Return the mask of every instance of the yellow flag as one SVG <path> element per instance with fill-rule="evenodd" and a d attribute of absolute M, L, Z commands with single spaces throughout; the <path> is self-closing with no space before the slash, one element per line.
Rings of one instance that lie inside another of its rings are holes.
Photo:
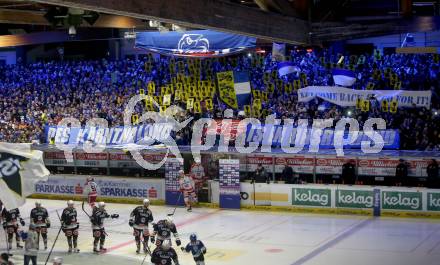
<path fill-rule="evenodd" d="M 185 108 L 188 110 L 192 109 L 194 105 L 194 98 L 188 98 L 186 102 L 187 107 Z"/>
<path fill-rule="evenodd" d="M 182 92 L 183 88 L 183 83 L 179 82 L 176 84 L 177 89 L 175 90 L 181 90 Z"/>
<path fill-rule="evenodd" d="M 210 92 L 207 90 L 203 90 L 202 93 L 202 98 L 209 98 L 210 96 Z"/>
<path fill-rule="evenodd" d="M 161 115 L 165 114 L 165 112 L 167 108 L 167 106 L 160 106 L 160 113 Z"/>
<path fill-rule="evenodd" d="M 201 113 L 201 106 L 200 101 L 195 101 L 194 104 L 194 113 Z"/>
<path fill-rule="evenodd" d="M 153 82 L 149 82 L 147 87 L 148 89 L 149 96 L 150 95 L 154 95 L 155 93 L 155 83 Z"/>
<path fill-rule="evenodd" d="M 261 110 L 257 108 L 252 108 L 252 116 L 256 118 L 259 118 L 261 115 Z"/>
<path fill-rule="evenodd" d="M 363 100 L 361 104 L 361 111 L 364 112 L 368 112 L 370 108 L 370 104 L 369 100 Z"/>
<path fill-rule="evenodd" d="M 155 96 L 153 97 L 157 104 L 158 103 L 160 105 L 162 105 L 162 97 L 158 96 Z"/>
<path fill-rule="evenodd" d="M 255 109 L 253 108 L 257 108 L 261 110 L 262 106 L 261 101 L 261 99 L 254 99 L 253 102 L 252 108 Z"/>
<path fill-rule="evenodd" d="M 275 87 L 273 83 L 269 83 L 267 87 L 269 93 L 273 93 L 275 89 Z"/>
<path fill-rule="evenodd" d="M 234 87 L 234 79 L 232 70 L 227 72 L 221 72 L 217 73 L 217 77 L 219 90 L 220 99 L 226 104 L 231 107 L 236 109 L 238 106 L 236 95 Z"/>
<path fill-rule="evenodd" d="M 143 89 L 139 89 L 139 94 L 141 95 L 145 95 L 145 90 Z"/>
<path fill-rule="evenodd" d="M 145 106 L 148 111 L 154 111 L 154 107 L 152 102 L 147 102 L 146 101 Z"/>
<path fill-rule="evenodd" d="M 300 80 L 294 80 L 293 86 L 295 91 L 296 91 L 301 88 L 301 85 Z"/>
<path fill-rule="evenodd" d="M 286 83 L 284 87 L 285 93 L 290 94 L 292 91 L 292 84 L 290 83 Z"/>
<path fill-rule="evenodd" d="M 182 101 L 186 102 L 187 101 L 189 97 L 189 93 L 188 92 L 184 92 L 180 95 L 182 96 Z"/>
<path fill-rule="evenodd" d="M 361 109 L 361 104 L 362 106 L 363 99 L 359 98 L 357 98 L 356 103 L 356 109 Z"/>
<path fill-rule="evenodd" d="M 167 94 L 163 96 L 163 105 L 166 106 L 170 106 L 171 104 L 171 94 Z"/>
<path fill-rule="evenodd" d="M 164 96 L 165 95 L 167 91 L 166 92 L 167 88 L 164 86 L 163 85 L 160 89 L 161 96 Z"/>
<path fill-rule="evenodd" d="M 253 98 L 260 98 L 260 91 L 258 90 L 252 90 Z"/>
<path fill-rule="evenodd" d="M 184 81 L 184 75 L 182 73 L 178 73 L 177 75 L 177 79 L 179 83 L 183 83 Z"/>
<path fill-rule="evenodd" d="M 389 108 L 391 113 L 396 113 L 398 108 L 398 104 L 397 100 L 392 100 L 390 103 L 390 108 Z"/>
<path fill-rule="evenodd" d="M 244 105 L 244 110 L 246 117 L 250 117 L 252 113 L 251 112 L 251 106 L 249 105 Z"/>
<path fill-rule="evenodd" d="M 213 110 L 213 103 L 212 99 L 206 99 L 205 101 L 206 109 L 209 110 Z"/>
<path fill-rule="evenodd" d="M 132 122 L 132 124 L 136 124 L 134 125 L 138 124 L 139 120 L 139 116 L 137 114 L 133 114 L 131 118 Z"/>
<path fill-rule="evenodd" d="M 179 90 L 176 90 L 176 92 L 174 96 L 174 101 L 180 101 L 182 97 L 182 94 L 183 92 Z"/>
<path fill-rule="evenodd" d="M 382 102 L 381 100 L 381 108 L 382 112 L 388 112 L 388 102 L 387 100 L 383 100 Z"/>

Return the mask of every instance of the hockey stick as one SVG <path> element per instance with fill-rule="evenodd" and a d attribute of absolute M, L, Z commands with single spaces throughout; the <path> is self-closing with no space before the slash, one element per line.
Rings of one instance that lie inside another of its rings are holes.
<path fill-rule="evenodd" d="M 146 248 L 147 252 L 148 253 L 146 253 L 142 262 L 141 265 L 143 265 L 145 261 L 147 256 L 150 255 L 151 258 L 152 256 L 151 251 L 148 245 L 148 240 L 146 244 L 147 246 Z"/>
<path fill-rule="evenodd" d="M 89 220 L 91 217 L 86 211 L 84 207 L 84 205 L 85 201 L 82 201 L 82 208 L 83 212 L 88 216 Z"/>
<path fill-rule="evenodd" d="M 173 212 L 170 214 L 167 215 L 169 216 L 174 216 L 176 210 L 182 194 L 183 192 L 183 191 L 181 192 L 180 193 L 176 202 Z"/>
<path fill-rule="evenodd" d="M 61 232 L 63 226 L 61 225 L 57 235 L 54 241 L 50 251 L 45 262 L 45 265 L 47 265 L 47 264 L 52 253 L 59 236 Z M 61 222 L 61 218 L 57 210 L 56 212 L 58 217 Z"/>

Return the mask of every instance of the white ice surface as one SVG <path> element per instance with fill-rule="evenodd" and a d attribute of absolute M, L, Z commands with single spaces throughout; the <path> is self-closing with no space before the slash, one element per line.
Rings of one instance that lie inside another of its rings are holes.
<path fill-rule="evenodd" d="M 346 216 L 282 213 L 247 211 L 230 211 L 213 209 L 195 208 L 192 213 L 187 213 L 183 208 L 178 208 L 174 218 L 184 245 L 188 242 L 189 234 L 195 232 L 207 247 L 206 265 L 246 265 L 250 264 L 279 265 L 373 265 L 440 265 L 440 220 L 376 218 L 360 216 Z M 108 213 L 119 213 L 121 218 L 107 222 L 107 232 L 109 236 L 105 244 L 109 250 L 107 254 L 97 255 L 92 253 L 92 234 L 88 219 L 81 209 L 81 204 L 76 202 L 80 223 L 79 247 L 82 253 L 67 255 L 67 243 L 62 232 L 51 256 L 62 256 L 65 260 L 64 264 L 81 265 L 95 265 L 99 264 L 116 265 L 141 264 L 144 255 L 136 255 L 131 228 L 128 225 L 128 215 L 136 205 L 118 204 L 107 204 Z M 53 242 L 60 226 L 57 220 L 56 209 L 61 213 L 66 204 L 64 201 L 42 200 L 42 205 L 48 209 L 52 225 L 49 236 L 49 246 Z M 156 221 L 166 216 L 174 208 L 159 206 L 151 206 Z M 29 200 L 20 209 L 28 224 L 30 210 L 34 205 L 35 200 Z M 177 249 L 181 265 L 195 264 L 191 256 Z M 23 264 L 22 251 L 12 250 L 16 264 Z M 5 237 L 3 229 L 0 229 L 0 251 L 5 252 Z M 44 264 L 48 251 L 42 251 L 38 257 L 38 264 Z M 150 264 L 148 256 L 146 264 Z"/>

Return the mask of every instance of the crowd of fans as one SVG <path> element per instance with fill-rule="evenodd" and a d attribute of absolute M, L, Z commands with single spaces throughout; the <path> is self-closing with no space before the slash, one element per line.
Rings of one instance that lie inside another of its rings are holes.
<path fill-rule="evenodd" d="M 96 61 L 54 61 L 0 66 L 0 141 L 16 142 L 47 141 L 44 137 L 44 125 L 56 125 L 62 118 L 71 117 L 79 119 L 83 126 L 90 118 L 99 117 L 107 119 L 110 126 L 122 125 L 124 107 L 130 97 L 139 93 L 139 89 L 145 89 L 149 81 L 156 82 L 156 87 L 171 83 L 170 57 L 147 56 L 138 60 L 127 59 L 115 61 L 102 60 Z M 345 55 L 339 67 L 352 67 L 358 78 L 352 89 L 366 89 L 367 83 L 373 83 L 376 89 L 392 90 L 390 83 L 386 76 L 374 78 L 377 69 L 383 73 L 388 69 L 395 73 L 401 84 L 401 89 L 412 90 L 432 90 L 431 109 L 417 108 L 399 108 L 397 113 L 382 112 L 380 108 L 373 105 L 367 113 L 353 108 L 344 108 L 316 99 L 306 103 L 298 103 L 296 92 L 288 93 L 278 89 L 268 95 L 268 99 L 262 106 L 281 118 L 307 118 L 311 120 L 318 118 L 335 118 L 335 120 L 348 116 L 359 119 L 360 124 L 370 117 L 383 117 L 387 122 L 387 128 L 400 130 L 400 149 L 405 150 L 421 150 L 436 151 L 440 150 L 440 116 L 437 112 L 440 102 L 438 94 L 440 86 L 440 73 L 438 56 L 430 54 L 396 54 L 388 55 L 367 54 L 360 56 Z M 252 87 L 258 89 L 264 88 L 264 73 L 277 69 L 277 63 L 273 62 L 270 54 L 263 55 L 260 62 L 256 63 L 256 54 L 243 54 L 234 57 L 218 59 L 210 59 L 210 64 L 202 64 L 201 78 L 205 80 L 209 74 L 214 81 L 216 72 L 231 70 L 249 70 Z M 334 85 L 331 68 L 341 59 L 340 55 L 333 53 L 328 50 L 314 51 L 293 50 L 288 58 L 305 73 L 308 85 Z M 221 118 L 229 107 L 220 100 L 215 97 L 213 111 L 205 111 L 196 116 Z M 189 144 L 191 132 L 189 127 L 176 135 L 178 144 Z M 283 77 L 285 81 L 292 81 L 300 78 L 300 73 Z M 232 116 L 239 119 L 243 116 L 243 111 L 234 110 Z M 181 118 L 194 114 L 185 110 L 180 113 Z M 185 64 L 185 72 L 189 75 L 187 60 L 182 58 Z M 138 112 L 142 113 L 143 107 L 139 106 Z M 184 103 L 179 103 L 185 109 Z"/>

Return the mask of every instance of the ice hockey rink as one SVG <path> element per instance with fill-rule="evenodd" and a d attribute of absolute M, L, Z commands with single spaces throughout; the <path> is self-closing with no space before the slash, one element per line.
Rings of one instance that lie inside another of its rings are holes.
<path fill-rule="evenodd" d="M 195 232 L 207 247 L 206 264 L 219 265 L 275 264 L 280 265 L 326 265 L 330 264 L 347 265 L 398 265 L 440 265 L 440 220 L 425 219 L 377 218 L 362 216 L 351 216 L 245 211 L 235 211 L 201 208 L 195 208 L 191 214 L 181 208 L 177 208 L 174 220 L 183 243 L 187 244 L 190 233 Z M 60 256 L 64 258 L 64 264 L 94 265 L 98 264 L 115 265 L 141 264 L 145 255 L 136 253 L 131 229 L 128 225 L 128 216 L 135 205 L 121 204 L 106 204 L 107 212 L 120 214 L 120 219 L 110 220 L 106 223 L 108 237 L 106 241 L 107 253 L 98 255 L 92 253 L 92 235 L 88 218 L 81 209 L 81 202 L 76 202 L 80 223 L 79 247 L 82 251 L 77 254 L 67 254 L 67 244 L 63 233 L 61 233 L 52 256 Z M 48 210 L 52 224 L 49 237 L 49 246 L 51 246 L 59 228 L 56 211 L 60 213 L 66 205 L 66 201 L 40 200 Z M 174 208 L 163 206 L 151 206 L 155 221 L 165 217 Z M 29 199 L 20 210 L 28 225 L 30 211 L 34 206 L 35 200 Z M 177 249 L 181 265 L 194 264 L 191 256 Z M 17 264 L 23 264 L 22 252 L 15 250 L 15 238 L 12 253 L 16 255 L 11 259 Z M 42 251 L 38 257 L 38 264 L 44 264 L 49 251 Z M 1 231 L 0 248 L 3 253 L 6 246 L 3 228 Z M 148 256 L 145 264 L 150 264 Z"/>

